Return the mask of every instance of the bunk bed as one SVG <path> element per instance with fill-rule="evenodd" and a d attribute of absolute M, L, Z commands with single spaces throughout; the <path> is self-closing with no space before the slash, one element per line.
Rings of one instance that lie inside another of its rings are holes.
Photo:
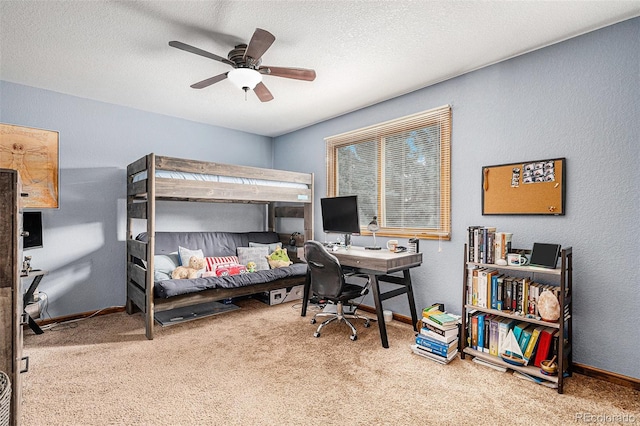
<path fill-rule="evenodd" d="M 151 153 L 127 165 L 127 292 L 126 311 L 131 315 L 137 308 L 143 313 L 145 320 L 145 334 L 148 339 L 153 339 L 155 313 L 167 310 L 201 303 L 218 301 L 237 296 L 253 294 L 304 283 L 304 277 L 288 277 L 265 283 L 233 288 L 220 287 L 206 288 L 201 291 L 164 298 L 154 289 L 154 255 L 158 254 L 156 243 L 155 217 L 157 201 L 214 202 L 260 203 L 268 206 L 267 232 L 277 232 L 276 227 L 279 218 L 298 218 L 302 220 L 304 241 L 313 239 L 313 174 L 226 164 L 161 156 Z M 139 239 L 133 235 L 136 220 L 146 221 L 145 238 Z M 277 233 L 282 242 L 289 242 L 289 236 Z"/>

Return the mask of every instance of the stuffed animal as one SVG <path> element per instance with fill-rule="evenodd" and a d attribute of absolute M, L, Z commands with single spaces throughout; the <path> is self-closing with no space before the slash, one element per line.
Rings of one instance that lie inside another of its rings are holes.
<path fill-rule="evenodd" d="M 191 279 L 198 278 L 205 269 L 205 262 L 204 258 L 199 258 L 195 256 L 191 256 L 188 267 L 182 266 L 178 266 L 172 273 L 172 279 Z"/>
<path fill-rule="evenodd" d="M 255 262 L 251 261 L 249 262 L 248 262 L 246 266 L 249 273 L 250 272 L 255 272 L 257 266 Z"/>
<path fill-rule="evenodd" d="M 291 262 L 288 256 L 286 249 L 282 248 L 277 248 L 274 252 L 270 254 L 267 258 L 269 264 L 272 269 L 281 267 L 285 267 L 289 266 L 294 262 Z"/>

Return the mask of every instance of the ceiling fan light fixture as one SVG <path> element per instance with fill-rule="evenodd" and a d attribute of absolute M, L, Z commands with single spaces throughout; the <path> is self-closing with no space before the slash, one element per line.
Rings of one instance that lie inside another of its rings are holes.
<path fill-rule="evenodd" d="M 228 72 L 227 77 L 234 84 L 239 88 L 243 90 L 253 90 L 257 84 L 262 81 L 262 75 L 257 71 L 253 69 L 247 68 L 237 68 Z"/>

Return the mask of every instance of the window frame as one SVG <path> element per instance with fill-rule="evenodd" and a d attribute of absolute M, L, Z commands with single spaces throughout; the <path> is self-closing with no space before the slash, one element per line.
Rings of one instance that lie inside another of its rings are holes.
<path fill-rule="evenodd" d="M 380 228 L 375 235 L 404 238 L 439 239 L 450 240 L 451 233 L 451 105 L 443 106 L 356 130 L 325 138 L 326 146 L 327 197 L 337 196 L 338 149 L 347 146 L 375 140 L 378 152 L 377 175 L 377 206 Z M 421 227 L 403 228 L 393 228 L 384 226 L 385 212 L 384 175 L 383 171 L 385 158 L 384 149 L 385 138 L 391 135 L 428 127 L 435 125 L 440 125 L 440 186 L 439 201 L 440 211 L 438 228 L 425 228 Z M 360 223 L 361 235 L 369 236 L 373 234 L 367 230 L 367 223 Z"/>

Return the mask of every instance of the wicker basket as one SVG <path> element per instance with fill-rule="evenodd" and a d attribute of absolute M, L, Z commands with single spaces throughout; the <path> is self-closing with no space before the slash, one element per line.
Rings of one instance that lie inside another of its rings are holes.
<path fill-rule="evenodd" d="M 10 417 L 11 393 L 11 385 L 9 377 L 4 372 L 0 371 L 0 426 L 9 426 Z"/>

